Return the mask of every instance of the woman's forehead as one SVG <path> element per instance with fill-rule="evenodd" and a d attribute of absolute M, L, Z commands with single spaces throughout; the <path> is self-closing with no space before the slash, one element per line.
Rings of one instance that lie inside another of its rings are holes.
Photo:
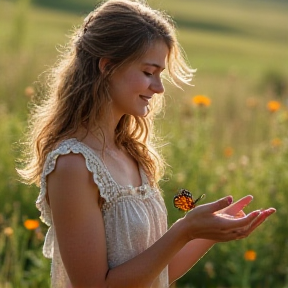
<path fill-rule="evenodd" d="M 165 69 L 165 65 L 169 52 L 169 50 L 165 42 L 161 41 L 157 41 L 152 44 L 149 47 L 146 52 L 139 60 L 140 60 L 141 64 L 146 65 L 152 66 L 162 70 Z"/>

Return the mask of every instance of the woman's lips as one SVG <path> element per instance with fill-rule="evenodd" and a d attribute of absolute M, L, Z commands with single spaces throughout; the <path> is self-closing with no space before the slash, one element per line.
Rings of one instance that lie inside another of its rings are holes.
<path fill-rule="evenodd" d="M 150 102 L 148 101 L 152 99 L 152 96 L 148 96 L 140 95 L 140 98 L 148 104 Z"/>

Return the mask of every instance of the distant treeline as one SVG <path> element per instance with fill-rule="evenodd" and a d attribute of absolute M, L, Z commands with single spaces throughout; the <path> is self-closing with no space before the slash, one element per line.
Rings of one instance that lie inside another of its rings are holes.
<path fill-rule="evenodd" d="M 89 13 L 96 5 L 104 1 L 105 0 L 31 0 L 32 3 L 37 6 L 41 6 L 53 9 L 72 12 L 80 15 Z M 263 2 L 286 3 L 288 6 L 288 1 L 286 0 L 257 0 L 255 1 Z M 242 2 L 244 5 L 244 2 L 250 2 L 250 0 L 233 0 L 237 2 Z M 220 2 L 225 2 L 225 1 L 229 2 L 232 0 L 223 0 Z M 24 1 L 22 0 L 13 0 L 16 1 Z M 149 4 L 150 1 L 146 0 Z M 151 2 L 154 2 L 154 0 L 152 1 Z"/>
<path fill-rule="evenodd" d="M 92 10 L 99 2 L 103 2 L 100 0 L 33 0 L 31 1 L 34 5 L 39 6 L 41 6 L 54 9 L 65 11 L 73 12 L 77 14 L 86 14 Z"/>

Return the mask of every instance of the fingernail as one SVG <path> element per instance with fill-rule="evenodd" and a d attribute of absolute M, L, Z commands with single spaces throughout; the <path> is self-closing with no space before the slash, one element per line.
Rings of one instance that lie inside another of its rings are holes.
<path fill-rule="evenodd" d="M 261 210 L 255 210 L 257 211 L 253 211 L 252 214 L 255 218 L 256 217 L 261 214 Z"/>
<path fill-rule="evenodd" d="M 228 205 L 230 205 L 233 201 L 233 197 L 232 196 L 228 196 L 227 199 Z"/>
<path fill-rule="evenodd" d="M 269 215 L 270 215 L 276 212 L 276 209 L 272 208 L 268 209 L 266 213 Z"/>

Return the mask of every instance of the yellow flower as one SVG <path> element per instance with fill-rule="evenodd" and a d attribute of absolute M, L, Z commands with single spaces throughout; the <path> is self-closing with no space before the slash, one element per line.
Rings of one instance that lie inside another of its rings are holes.
<path fill-rule="evenodd" d="M 211 262 L 209 261 L 205 263 L 204 268 L 205 272 L 207 273 L 210 278 L 214 278 L 215 277 L 215 273 L 214 264 Z"/>
<path fill-rule="evenodd" d="M 244 259 L 247 261 L 255 261 L 256 259 L 257 254 L 256 253 L 254 250 L 247 250 L 244 255 Z"/>
<path fill-rule="evenodd" d="M 34 230 L 38 228 L 39 226 L 39 222 L 38 220 L 28 219 L 24 222 L 24 224 L 25 228 L 29 230 Z"/>
<path fill-rule="evenodd" d="M 228 158 L 232 156 L 234 151 L 233 148 L 229 147 L 226 147 L 224 150 L 224 155 L 227 159 Z"/>
<path fill-rule="evenodd" d="M 236 164 L 232 162 L 228 164 L 228 167 L 227 167 L 230 172 L 232 172 L 236 170 L 237 168 Z"/>
<path fill-rule="evenodd" d="M 276 101 L 269 101 L 267 104 L 267 108 L 270 112 L 274 113 L 272 112 L 275 112 L 280 109 L 281 105 L 280 102 Z"/>
<path fill-rule="evenodd" d="M 180 172 L 181 173 L 179 173 L 175 175 L 176 177 L 176 181 L 179 183 L 183 183 L 185 181 L 186 177 L 186 175 L 185 174 Z"/>
<path fill-rule="evenodd" d="M 6 227 L 4 230 L 4 235 L 9 236 L 11 236 L 14 232 L 12 228 L 10 227 Z"/>
<path fill-rule="evenodd" d="M 192 103 L 197 106 L 203 106 L 207 107 L 211 105 L 211 99 L 206 96 L 202 95 L 198 95 L 192 98 Z"/>
<path fill-rule="evenodd" d="M 272 147 L 279 147 L 282 143 L 281 139 L 277 138 L 274 138 L 271 142 Z"/>
<path fill-rule="evenodd" d="M 239 161 L 242 166 L 244 167 L 248 166 L 249 162 L 249 158 L 245 155 L 243 155 L 241 156 Z"/>

